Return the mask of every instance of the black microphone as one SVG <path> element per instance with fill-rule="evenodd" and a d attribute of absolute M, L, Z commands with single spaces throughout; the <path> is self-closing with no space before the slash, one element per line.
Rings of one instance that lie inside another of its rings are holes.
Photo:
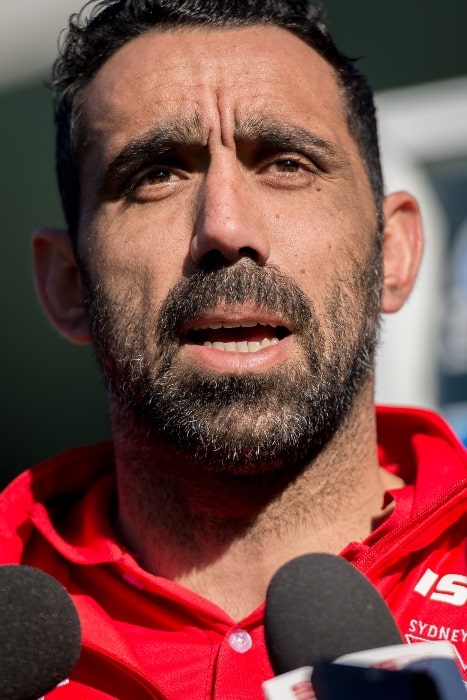
<path fill-rule="evenodd" d="M 443 642 L 420 643 L 412 646 L 404 645 L 395 622 L 383 598 L 368 580 L 344 559 L 329 554 L 309 554 L 297 558 L 284 565 L 274 576 L 267 591 L 265 614 L 265 638 L 271 664 L 277 677 L 263 683 L 263 689 L 268 700 L 289 700 L 315 698 L 319 700 L 392 700 L 395 696 L 400 700 L 467 700 L 465 689 L 456 663 L 454 650 L 450 644 Z"/>
<path fill-rule="evenodd" d="M 392 645 L 401 644 L 402 640 L 396 624 L 382 596 L 362 574 L 344 559 L 324 553 L 302 555 L 290 561 L 280 568 L 272 578 L 266 596 L 265 619 L 265 636 L 267 649 L 274 672 L 279 675 L 304 666 L 314 666 L 320 662 L 333 660 L 348 653 Z"/>
<path fill-rule="evenodd" d="M 37 700 L 66 679 L 78 661 L 81 644 L 81 630 L 77 612 L 69 594 L 61 584 L 49 575 L 34 567 L 19 565 L 0 566 L 0 699 L 5 700 Z"/>

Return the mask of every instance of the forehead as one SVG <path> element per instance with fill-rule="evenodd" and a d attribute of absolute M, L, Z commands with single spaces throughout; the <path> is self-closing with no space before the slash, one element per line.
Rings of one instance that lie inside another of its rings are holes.
<path fill-rule="evenodd" d="M 85 126 L 91 141 L 111 138 L 115 149 L 129 137 L 148 129 L 155 120 L 165 121 L 179 115 L 196 120 L 205 137 L 220 124 L 222 128 L 239 124 L 251 117 L 267 116 L 288 121 L 304 120 L 338 141 L 340 136 L 349 137 L 341 93 L 333 69 L 317 52 L 291 33 L 278 27 L 255 25 L 236 29 L 185 28 L 168 31 L 151 31 L 133 39 L 116 52 L 100 69 L 88 87 L 84 105 Z"/>

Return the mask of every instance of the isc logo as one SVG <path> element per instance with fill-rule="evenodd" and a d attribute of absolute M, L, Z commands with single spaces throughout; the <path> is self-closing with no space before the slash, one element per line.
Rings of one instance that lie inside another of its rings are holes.
<path fill-rule="evenodd" d="M 456 606 L 464 606 L 467 602 L 467 576 L 456 574 L 447 574 L 441 577 L 430 569 L 427 569 L 417 584 L 414 589 L 419 594 L 432 600 L 447 603 Z"/>

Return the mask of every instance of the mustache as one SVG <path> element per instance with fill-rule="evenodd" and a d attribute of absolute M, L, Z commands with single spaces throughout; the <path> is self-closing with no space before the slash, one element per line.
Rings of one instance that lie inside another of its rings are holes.
<path fill-rule="evenodd" d="M 246 261 L 233 266 L 206 271 L 197 271 L 191 276 L 180 280 L 172 287 L 160 309 L 158 325 L 159 333 L 163 336 L 175 338 L 179 336 L 184 326 L 211 309 L 222 304 L 232 306 L 248 304 L 256 306 L 259 312 L 264 311 L 280 315 L 286 324 L 298 332 L 315 323 L 312 303 L 297 284 L 271 264 L 261 267 L 252 262 Z"/>

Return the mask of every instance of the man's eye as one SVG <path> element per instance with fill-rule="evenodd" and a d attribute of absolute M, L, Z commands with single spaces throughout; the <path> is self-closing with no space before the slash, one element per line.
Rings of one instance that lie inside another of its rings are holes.
<path fill-rule="evenodd" d="M 299 170 L 304 169 L 304 164 L 299 162 L 292 159 L 282 159 L 274 163 L 276 170 L 283 172 L 295 172 Z"/>
<path fill-rule="evenodd" d="M 172 175 L 170 169 L 162 167 L 156 167 L 149 170 L 145 173 L 137 180 L 136 184 L 140 186 L 162 183 L 169 181 Z"/>
<path fill-rule="evenodd" d="M 164 195 L 165 187 L 176 183 L 177 179 L 176 175 L 171 167 L 161 166 L 153 166 L 138 174 L 129 179 L 123 189 L 123 195 L 138 199 L 150 199 Z M 163 186 L 159 192 L 158 186 Z"/>
<path fill-rule="evenodd" d="M 283 157 L 271 161 L 267 167 L 267 171 L 278 174 L 295 175 L 295 174 L 307 176 L 316 173 L 316 169 L 314 168 L 313 164 L 303 158 L 297 157 Z"/>
<path fill-rule="evenodd" d="M 297 184 L 309 182 L 318 172 L 312 163 L 304 158 L 296 157 L 277 158 L 270 161 L 266 166 L 264 170 L 264 175 L 268 177 L 285 178 L 290 178 L 290 186 L 293 182 Z"/>
<path fill-rule="evenodd" d="M 299 188 L 311 184 L 318 173 L 312 162 L 303 157 L 289 157 L 285 156 L 271 159 L 267 162 L 262 170 L 262 176 L 267 182 L 273 186 L 281 188 Z"/>

